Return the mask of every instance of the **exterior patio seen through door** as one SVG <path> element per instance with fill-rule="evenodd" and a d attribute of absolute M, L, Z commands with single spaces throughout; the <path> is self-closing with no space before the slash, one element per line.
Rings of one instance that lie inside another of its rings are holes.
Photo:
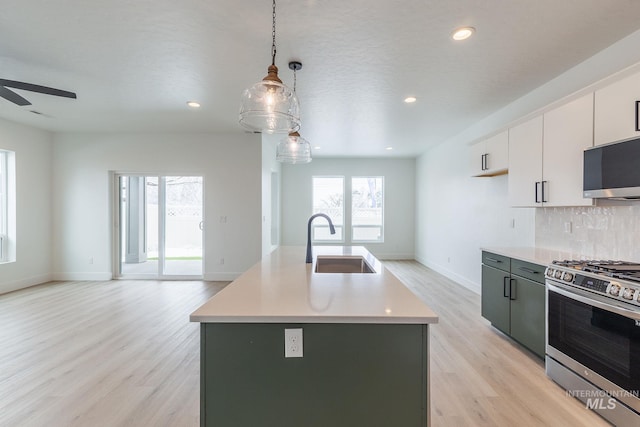
<path fill-rule="evenodd" d="M 119 273 L 116 277 L 147 279 L 157 278 L 164 279 L 201 279 L 203 274 L 203 178 L 199 176 L 161 176 L 119 175 L 117 180 L 119 187 L 119 244 L 120 253 Z"/>

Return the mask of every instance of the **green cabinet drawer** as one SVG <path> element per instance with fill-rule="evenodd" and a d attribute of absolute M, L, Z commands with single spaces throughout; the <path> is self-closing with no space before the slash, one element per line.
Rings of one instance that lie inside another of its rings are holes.
<path fill-rule="evenodd" d="M 509 272 L 511 267 L 511 258 L 489 252 L 483 251 L 482 254 L 482 263 L 485 265 L 500 269 L 504 271 Z"/>
<path fill-rule="evenodd" d="M 518 276 L 523 277 L 538 283 L 544 285 L 545 281 L 544 274 L 546 267 L 541 265 L 531 263 L 515 259 L 511 259 L 511 273 Z"/>

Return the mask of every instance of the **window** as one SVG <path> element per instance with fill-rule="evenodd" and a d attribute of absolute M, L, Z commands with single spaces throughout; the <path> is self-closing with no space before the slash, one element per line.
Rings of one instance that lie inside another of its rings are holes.
<path fill-rule="evenodd" d="M 8 206 L 9 202 L 8 197 L 8 159 L 9 155 L 8 152 L 0 150 L 0 262 L 7 261 L 8 259 L 8 219 L 9 215 Z"/>
<path fill-rule="evenodd" d="M 374 176 L 351 177 L 350 181 L 345 181 L 345 177 L 329 176 L 317 176 L 313 178 L 313 213 L 325 213 L 331 218 L 337 231 L 335 235 L 330 235 L 328 223 L 323 220 L 315 220 L 312 226 L 312 241 L 317 242 L 350 242 L 359 243 L 384 241 L 384 177 Z M 345 192 L 345 183 L 350 186 Z"/>
<path fill-rule="evenodd" d="M 352 238 L 352 242 L 381 242 L 384 240 L 383 225 L 383 212 L 384 200 L 383 185 L 384 181 L 383 177 L 352 177 L 351 198 L 352 209 L 351 214 Z"/>
<path fill-rule="evenodd" d="M 315 242 L 344 242 L 344 210 L 345 206 L 344 201 L 344 177 L 312 177 L 313 193 L 313 214 L 320 213 L 324 213 L 330 217 L 334 225 L 336 233 L 331 236 L 328 222 L 322 219 L 315 220 L 312 225 L 312 240 Z"/>

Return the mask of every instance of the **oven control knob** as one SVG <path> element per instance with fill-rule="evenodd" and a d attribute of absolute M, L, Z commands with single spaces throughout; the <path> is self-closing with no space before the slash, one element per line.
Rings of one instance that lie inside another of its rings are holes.
<path fill-rule="evenodd" d="M 618 296 L 620 293 L 621 287 L 619 284 L 615 283 L 611 283 L 609 292 L 611 295 Z"/>
<path fill-rule="evenodd" d="M 549 277 L 553 278 L 554 276 L 555 270 L 551 268 L 547 268 L 546 272 L 546 276 Z"/>
<path fill-rule="evenodd" d="M 562 277 L 562 273 L 563 275 L 562 271 L 558 270 L 555 271 L 555 276 L 553 276 L 557 279 L 561 279 Z"/>
<path fill-rule="evenodd" d="M 622 297 L 629 300 L 633 300 L 633 298 L 635 294 L 635 289 L 631 288 L 625 288 Z"/>
<path fill-rule="evenodd" d="M 572 282 L 572 281 L 574 277 L 573 273 L 571 273 L 565 272 L 563 278 L 564 281 L 567 282 Z"/>

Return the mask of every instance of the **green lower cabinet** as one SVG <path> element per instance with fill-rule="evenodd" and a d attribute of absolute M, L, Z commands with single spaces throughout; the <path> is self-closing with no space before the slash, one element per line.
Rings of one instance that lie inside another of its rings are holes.
<path fill-rule="evenodd" d="M 260 426 L 265 427 L 334 427 L 381 426 L 424 427 L 428 425 L 428 325 L 357 324 L 246 324 L 202 323 L 201 328 L 201 426 L 230 427 Z M 284 331 L 288 328 L 303 328 L 303 358 L 284 358 Z"/>
<path fill-rule="evenodd" d="M 508 281 L 510 276 L 509 272 L 506 272 L 483 264 L 482 272 L 481 314 L 492 323 L 493 326 L 507 334 L 510 334 L 510 302 L 507 294 L 509 285 Z"/>
<path fill-rule="evenodd" d="M 489 253 L 483 251 L 482 280 L 481 309 L 482 316 L 489 320 L 493 326 L 511 337 L 541 357 L 545 355 L 545 303 L 544 266 L 534 264 Z"/>
<path fill-rule="evenodd" d="M 544 285 L 533 281 L 513 275 L 512 293 L 516 294 L 512 296 L 511 307 L 511 328 L 510 333 L 513 338 L 540 356 L 544 358 L 545 348 L 545 289 Z"/>

